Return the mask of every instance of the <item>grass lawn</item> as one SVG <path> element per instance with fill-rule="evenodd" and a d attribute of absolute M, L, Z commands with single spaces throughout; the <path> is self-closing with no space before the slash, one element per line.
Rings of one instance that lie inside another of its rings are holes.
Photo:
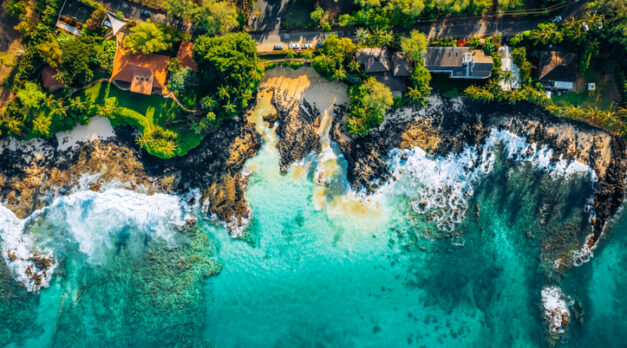
<path fill-rule="evenodd" d="M 99 83 L 83 91 L 78 95 L 85 100 L 89 100 L 98 105 L 113 105 L 117 107 L 111 121 L 113 126 L 126 125 L 139 129 L 144 134 L 149 131 L 156 125 L 177 133 L 176 146 L 177 144 L 176 155 L 183 156 L 190 150 L 200 144 L 202 137 L 190 130 L 185 122 L 172 122 L 183 119 L 184 113 L 175 102 L 158 95 L 149 96 L 123 91 L 108 83 Z M 147 151 L 160 158 L 168 157 L 158 153 L 153 153 L 149 150 Z"/>
<path fill-rule="evenodd" d="M 447 74 L 438 74 L 432 74 L 432 79 L 430 85 L 434 90 L 439 90 L 443 96 L 448 98 L 452 97 L 456 97 L 464 95 L 464 90 L 471 85 L 476 84 L 481 84 L 481 82 L 476 80 L 454 79 L 450 79 Z"/>
<path fill-rule="evenodd" d="M 552 99 L 557 105 L 564 106 L 572 105 L 577 106 L 596 106 L 600 109 L 607 110 L 611 108 L 613 104 L 620 100 L 620 96 L 613 76 L 613 69 L 603 72 L 591 69 L 581 76 L 577 82 L 576 91 L 559 95 L 552 93 Z M 587 91 L 587 82 L 594 82 L 596 85 L 596 90 L 591 92 Z"/>

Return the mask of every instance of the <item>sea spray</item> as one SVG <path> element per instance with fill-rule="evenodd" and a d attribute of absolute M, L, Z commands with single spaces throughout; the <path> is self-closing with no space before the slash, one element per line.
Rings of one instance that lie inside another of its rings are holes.
<path fill-rule="evenodd" d="M 543 312 L 545 319 L 548 323 L 550 333 L 555 334 L 563 334 L 567 328 L 570 317 L 570 311 L 567 304 L 566 299 L 560 288 L 556 286 L 547 286 L 541 290 L 541 299 L 544 312 Z"/>
<path fill-rule="evenodd" d="M 77 243 L 79 251 L 85 255 L 90 264 L 101 264 L 108 253 L 120 242 L 141 245 L 146 238 L 161 240 L 171 247 L 176 245 L 175 230 L 186 224 L 186 216 L 193 208 L 185 206 L 177 196 L 162 194 L 146 195 L 123 189 L 110 189 L 101 193 L 84 190 L 55 199 L 51 205 L 35 212 L 25 219 L 21 220 L 4 207 L 0 207 L 0 227 L 3 257 L 17 280 L 26 286 L 29 291 L 36 291 L 49 285 L 57 260 L 53 250 L 61 250 L 66 243 Z M 37 259 L 43 257 L 50 259 L 49 266 L 43 269 Z M 60 234 L 42 233 L 47 230 L 65 231 Z"/>
<path fill-rule="evenodd" d="M 521 163 L 527 163 L 538 170 L 548 173 L 553 178 L 569 178 L 574 175 L 583 175 L 588 177 L 592 185 L 598 178 L 590 167 L 577 161 L 570 161 L 560 156 L 556 158 L 554 151 L 546 146 L 538 147 L 536 143 L 529 143 L 525 138 L 507 131 L 493 128 L 481 146 L 467 146 L 458 154 L 451 153 L 444 157 L 431 156 L 419 147 L 408 150 L 393 149 L 389 155 L 389 166 L 392 178 L 397 178 L 389 181 L 379 190 L 379 194 L 388 195 L 405 195 L 409 197 L 412 210 L 420 214 L 428 214 L 439 230 L 446 232 L 452 232 L 465 216 L 468 206 L 468 200 L 474 193 L 474 189 L 481 181 L 482 177 L 493 170 L 496 158 L 501 152 L 509 160 Z M 595 213 L 588 204 L 586 208 L 590 215 Z"/>

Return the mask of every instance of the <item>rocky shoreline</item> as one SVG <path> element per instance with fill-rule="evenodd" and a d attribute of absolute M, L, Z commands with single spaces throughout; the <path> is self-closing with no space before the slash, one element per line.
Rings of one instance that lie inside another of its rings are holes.
<path fill-rule="evenodd" d="M 616 213 L 624 200 L 626 191 L 627 159 L 626 145 L 624 140 L 582 122 L 559 119 L 549 114 L 536 105 L 524 103 L 513 105 L 502 103 L 483 104 L 460 98 L 445 99 L 436 95 L 431 98 L 428 106 L 422 109 L 402 108 L 386 116 L 384 123 L 363 138 L 354 138 L 346 134 L 343 117 L 335 117 L 331 137 L 339 146 L 347 162 L 347 175 L 353 189 L 375 192 L 381 182 L 387 181 L 391 175 L 388 165 L 388 154 L 393 148 L 410 149 L 417 146 L 434 156 L 444 156 L 451 153 L 459 153 L 468 145 L 472 146 L 481 144 L 492 129 L 506 130 L 541 146 L 545 145 L 555 151 L 554 160 L 560 155 L 569 160 L 576 160 L 589 166 L 596 174 L 593 208 L 596 216 L 592 218 L 593 234 L 587 238 L 584 249 L 592 250 L 603 233 L 608 220 Z"/>
<path fill-rule="evenodd" d="M 148 193 L 159 192 L 179 194 L 199 188 L 206 213 L 222 220 L 233 230 L 245 225 L 251 213 L 245 198 L 246 177 L 242 172 L 245 161 L 255 155 L 262 143 L 261 135 L 242 117 L 228 121 L 211 132 L 200 145 L 185 156 L 167 160 L 158 159 L 141 150 L 135 142 L 136 136 L 131 128 L 116 128 L 116 136 L 113 140 L 91 141 L 70 149 L 58 150 L 57 139 L 20 142 L 6 138 L 0 151 L 0 199 L 5 206 L 22 218 L 47 205 L 58 195 L 71 193 L 78 188 L 97 190 L 111 184 Z M 383 124 L 363 138 L 353 138 L 346 133 L 344 125 L 345 105 L 336 106 L 330 132 L 332 140 L 338 144 L 347 162 L 348 181 L 356 191 L 375 192 L 380 183 L 389 180 L 388 155 L 393 148 L 408 149 L 419 147 L 435 157 L 460 152 L 466 147 L 481 144 L 493 128 L 504 129 L 541 145 L 546 145 L 568 159 L 583 162 L 594 170 L 598 178 L 595 183 L 593 236 L 587 240 L 588 248 L 594 248 L 609 218 L 615 214 L 625 198 L 626 146 L 623 140 L 584 123 L 554 118 L 535 105 L 483 104 L 458 98 L 447 99 L 434 95 L 425 109 L 401 108 L 387 115 Z M 281 171 L 285 172 L 291 164 L 304 158 L 308 153 L 320 151 L 320 136 L 317 132 L 321 116 L 317 107 L 276 87 L 270 87 L 276 114 L 262 117 L 271 127 L 278 120 L 277 132 Z"/>
<path fill-rule="evenodd" d="M 106 186 L 115 186 L 150 194 L 157 192 L 176 194 L 188 193 L 192 189 L 199 189 L 208 214 L 213 215 L 228 223 L 247 218 L 250 214 L 244 195 L 246 181 L 241 172 L 245 161 L 254 155 L 261 145 L 260 137 L 250 125 L 235 118 L 213 130 L 198 147 L 189 152 L 187 156 L 166 160 L 157 159 L 144 151 L 135 143 L 136 135 L 131 128 L 121 127 L 116 129 L 116 137 L 110 140 L 98 140 L 86 142 L 76 147 L 60 150 L 56 138 L 31 140 L 27 142 L 19 142 L 13 139 L 4 139 L 0 151 L 0 199 L 3 205 L 12 210 L 19 218 L 23 218 L 51 203 L 59 195 L 68 194 L 80 189 L 99 191 Z"/>

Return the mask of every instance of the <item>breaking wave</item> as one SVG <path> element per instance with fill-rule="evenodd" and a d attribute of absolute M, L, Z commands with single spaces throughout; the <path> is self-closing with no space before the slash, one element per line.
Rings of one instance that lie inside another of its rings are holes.
<path fill-rule="evenodd" d="M 55 252 L 75 244 L 78 250 L 85 255 L 88 262 L 95 265 L 101 264 L 109 252 L 117 245 L 125 245 L 141 251 L 147 239 L 163 240 L 168 246 L 176 246 L 176 230 L 184 226 L 192 207 L 184 205 L 178 196 L 163 194 L 146 195 L 124 189 L 111 189 L 101 193 L 85 190 L 55 199 L 51 205 L 35 212 L 25 219 L 19 219 L 8 209 L 0 205 L 0 237 L 3 257 L 15 279 L 23 284 L 29 291 L 34 292 L 49 285 L 52 275 L 60 257 Z M 50 231 L 65 231 L 59 234 L 49 235 Z"/>
<path fill-rule="evenodd" d="M 456 154 L 452 153 L 445 157 L 437 157 L 429 155 L 419 147 L 409 150 L 394 149 L 390 153 L 389 167 L 394 180 L 387 182 L 380 190 L 383 194 L 404 195 L 409 197 L 412 210 L 419 214 L 429 214 L 430 218 L 441 231 L 452 232 L 457 224 L 462 223 L 468 207 L 468 200 L 474 193 L 474 189 L 480 182 L 483 176 L 492 172 L 498 153 L 502 152 L 506 159 L 522 163 L 527 163 L 539 170 L 547 173 L 551 176 L 567 178 L 573 175 L 585 175 L 593 184 L 598 178 L 590 167 L 578 161 L 565 159 L 562 155 L 556 156 L 554 151 L 545 145 L 539 146 L 535 143 L 529 143 L 526 138 L 514 134 L 508 131 L 493 128 L 481 146 L 466 146 L 461 153 Z M 590 215 L 595 213 L 589 208 Z"/>

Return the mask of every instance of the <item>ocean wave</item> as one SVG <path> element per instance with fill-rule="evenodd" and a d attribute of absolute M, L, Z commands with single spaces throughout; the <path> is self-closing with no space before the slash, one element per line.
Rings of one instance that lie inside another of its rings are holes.
<path fill-rule="evenodd" d="M 570 312 L 564 295 L 559 287 L 555 286 L 547 286 L 542 289 L 541 294 L 541 299 L 544 312 L 544 316 L 549 325 L 549 331 L 553 334 L 563 334 L 567 328 L 570 317 Z"/>
<path fill-rule="evenodd" d="M 393 149 L 389 155 L 389 167 L 393 180 L 386 182 L 379 191 L 384 195 L 404 195 L 409 197 L 412 210 L 419 214 L 428 214 L 440 231 L 453 232 L 456 225 L 462 222 L 468 207 L 468 200 L 474 193 L 474 189 L 479 183 L 484 175 L 493 171 L 498 149 L 502 147 L 505 157 L 520 163 L 528 163 L 538 170 L 548 173 L 550 176 L 567 178 L 575 174 L 587 176 L 592 184 L 598 179 L 592 168 L 578 161 L 565 159 L 562 155 L 556 156 L 553 150 L 544 145 L 539 147 L 536 143 L 529 143 L 526 138 L 514 134 L 506 130 L 499 130 L 493 127 L 482 145 L 474 146 L 467 146 L 458 154 L 452 153 L 445 157 L 438 157 L 429 155 L 419 147 L 408 150 Z M 588 206 L 589 214 L 594 214 L 592 207 Z"/>
<path fill-rule="evenodd" d="M 77 245 L 80 252 L 86 255 L 88 263 L 96 265 L 102 263 L 108 251 L 122 241 L 128 245 L 143 246 L 147 237 L 165 242 L 169 246 L 176 246 L 176 230 L 182 228 L 190 217 L 193 207 L 187 204 L 192 199 L 184 200 L 178 196 L 163 194 L 146 195 L 124 189 L 110 189 L 101 193 L 85 190 L 55 199 L 51 205 L 35 212 L 25 219 L 19 219 L 7 208 L 0 206 L 0 233 L 3 257 L 15 279 L 23 284 L 30 291 L 36 292 L 48 286 L 58 261 L 54 251 L 64 249 L 69 245 Z M 45 231 L 35 228 L 40 217 L 45 221 Z"/>

